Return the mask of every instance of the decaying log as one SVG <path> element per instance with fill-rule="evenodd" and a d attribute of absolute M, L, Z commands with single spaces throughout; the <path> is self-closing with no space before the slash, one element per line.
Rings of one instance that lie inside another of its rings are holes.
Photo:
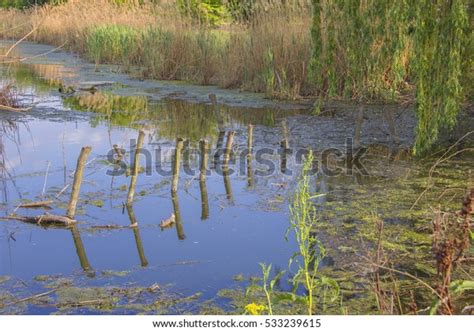
<path fill-rule="evenodd" d="M 16 220 L 28 223 L 39 225 L 58 225 L 69 226 L 75 224 L 77 221 L 68 217 L 50 214 L 47 213 L 42 215 L 36 216 L 11 216 L 3 217 L 3 219 Z"/>

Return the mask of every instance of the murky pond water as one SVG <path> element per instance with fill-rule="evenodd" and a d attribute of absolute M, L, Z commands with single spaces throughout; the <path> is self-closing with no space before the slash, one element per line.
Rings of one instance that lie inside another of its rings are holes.
<path fill-rule="evenodd" d="M 288 261 L 296 249 L 294 241 L 284 237 L 289 224 L 288 200 L 295 186 L 300 167 L 300 151 L 311 149 L 319 153 L 322 161 L 320 170 L 314 177 L 315 188 L 326 195 L 317 201 L 321 212 L 321 235 L 331 254 L 323 265 L 335 272 L 357 273 L 350 265 L 360 255 L 372 238 L 370 215 L 379 213 L 386 220 L 389 234 L 404 226 L 394 240 L 407 257 L 421 256 L 418 246 L 429 247 L 429 225 L 422 224 L 424 209 L 417 209 L 420 223 L 408 211 L 426 182 L 427 169 L 423 161 L 412 160 L 408 151 L 413 139 L 415 120 L 412 110 L 389 106 L 372 106 L 361 110 L 349 105 L 326 107 L 319 116 L 314 116 L 300 104 L 278 104 L 255 95 L 173 83 L 135 81 L 106 67 L 97 72 L 94 67 L 62 52 L 56 52 L 21 65 L 1 68 L 3 85 L 14 77 L 20 103 L 34 108 L 26 113 L 1 112 L 1 214 L 39 215 L 43 210 L 16 208 L 20 203 L 52 199 L 51 213 L 61 215 L 65 212 L 78 155 L 82 146 L 92 146 L 82 185 L 76 226 L 66 229 L 41 227 L 12 220 L 0 220 L 0 290 L 7 303 L 16 302 L 16 307 L 0 305 L 0 310 L 7 313 L 100 312 L 136 313 L 149 311 L 138 305 L 164 295 L 172 303 L 157 312 L 169 313 L 198 312 L 208 300 L 229 311 L 229 299 L 217 296 L 221 289 L 245 287 L 250 276 L 260 275 L 259 262 L 271 263 L 278 269 L 288 269 Z M 110 156 L 116 148 L 124 148 L 123 164 L 130 165 L 139 129 L 144 129 L 146 136 L 132 211 L 124 206 L 131 177 L 127 171 L 115 173 Z M 472 164 L 472 155 L 451 159 L 444 177 L 456 188 L 448 198 L 454 200 L 463 194 L 462 183 Z M 175 194 L 171 194 L 173 158 L 177 137 L 185 139 L 178 189 Z M 49 302 L 49 296 L 18 304 L 18 298 L 46 292 L 62 281 L 79 290 L 65 293 L 55 289 L 58 302 Z M 227 133 L 236 132 L 228 171 L 219 171 L 222 161 L 214 158 L 214 150 L 225 147 Z M 201 163 L 199 142 L 206 138 L 211 148 L 208 168 L 210 172 L 203 182 L 198 175 Z M 122 305 L 100 306 L 85 303 L 92 298 L 104 298 L 115 295 L 114 288 L 135 292 L 121 292 Z M 359 145 L 368 150 L 359 163 L 348 162 L 344 155 Z M 249 124 L 253 125 L 253 156 L 249 162 L 247 149 Z M 31 54 L 44 52 L 45 46 L 25 44 L 22 51 Z M 174 226 L 162 230 L 160 223 L 174 213 L 176 220 Z M 108 81 L 98 91 L 90 90 L 91 81 Z M 80 305 L 67 304 L 68 297 L 81 302 L 81 292 L 84 297 Z M 59 86 L 74 86 L 75 91 L 58 91 Z M 209 93 L 217 95 L 218 106 L 209 101 Z M 439 197 L 431 196 L 424 203 L 435 203 Z M 137 221 L 138 227 L 127 227 Z M 356 287 L 364 287 L 361 279 Z"/>

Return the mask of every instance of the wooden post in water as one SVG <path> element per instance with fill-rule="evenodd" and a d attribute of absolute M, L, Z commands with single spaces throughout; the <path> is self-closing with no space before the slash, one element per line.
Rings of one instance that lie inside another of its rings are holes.
<path fill-rule="evenodd" d="M 171 192 L 176 193 L 178 189 L 179 177 L 180 170 L 181 156 L 184 144 L 184 140 L 183 139 L 178 137 L 176 141 L 176 144 L 175 153 L 172 165 L 173 174 L 172 183 L 172 187 Z"/>
<path fill-rule="evenodd" d="M 252 166 L 253 146 L 253 130 L 254 128 L 252 124 L 248 124 L 248 132 L 247 147 L 248 151 L 247 156 L 247 183 L 248 187 L 252 187 L 253 185 L 253 171 Z"/>
<path fill-rule="evenodd" d="M 81 148 L 81 152 L 77 161 L 77 164 L 73 182 L 71 195 L 67 210 L 67 218 L 74 219 L 76 211 L 77 203 L 78 202 L 83 175 L 83 171 L 88 157 L 90 153 L 92 148 L 88 146 Z"/>
<path fill-rule="evenodd" d="M 201 219 L 207 219 L 209 216 L 209 209 L 208 196 L 206 182 L 206 173 L 208 165 L 208 151 L 209 145 L 207 140 L 204 139 L 200 141 L 200 152 L 201 156 L 200 171 L 200 177 L 199 182 L 200 180 L 201 203 L 202 208 Z"/>
<path fill-rule="evenodd" d="M 289 140 L 289 132 L 286 119 L 282 121 L 283 132 L 283 136 L 284 138 L 281 144 L 285 151 L 290 149 Z"/>
<path fill-rule="evenodd" d="M 228 163 L 229 162 L 232 150 L 233 142 L 235 134 L 234 130 L 227 133 L 227 139 L 224 157 L 224 165 L 226 166 Z"/>
<path fill-rule="evenodd" d="M 148 262 L 145 255 L 143 246 L 138 226 L 137 227 L 138 223 L 135 216 L 134 212 L 133 207 L 130 203 L 126 205 L 127 213 L 128 215 L 131 223 L 131 227 L 133 228 L 134 235 L 137 249 L 141 263 L 141 267 L 146 267 L 148 264 Z"/>
<path fill-rule="evenodd" d="M 88 260 L 83 243 L 81 238 L 80 233 L 76 226 L 77 225 L 72 225 L 70 228 L 73 238 L 74 243 L 81 267 L 88 277 L 95 277 L 95 273 L 92 268 Z"/>
<path fill-rule="evenodd" d="M 135 188 L 139 171 L 140 166 L 139 161 L 140 157 L 140 153 L 144 140 L 145 134 L 143 130 L 140 130 L 139 133 L 136 145 L 133 167 L 131 176 L 131 180 L 128 194 L 127 199 L 127 204 L 129 204 L 133 203 L 134 196 L 135 192 Z"/>
<path fill-rule="evenodd" d="M 222 170 L 224 179 L 224 181 L 226 192 L 227 199 L 232 201 L 233 200 L 233 196 L 230 178 L 229 175 L 229 164 L 228 164 L 230 160 L 235 132 L 233 131 L 229 131 L 231 132 L 228 132 L 225 152 Z"/>
<path fill-rule="evenodd" d="M 280 169 L 282 173 L 286 173 L 287 169 L 287 156 L 289 152 L 290 147 L 289 140 L 289 132 L 286 120 L 283 120 L 282 123 L 283 130 L 283 134 L 284 138 L 281 143 L 281 150 L 282 148 L 281 155 L 281 165 Z"/>

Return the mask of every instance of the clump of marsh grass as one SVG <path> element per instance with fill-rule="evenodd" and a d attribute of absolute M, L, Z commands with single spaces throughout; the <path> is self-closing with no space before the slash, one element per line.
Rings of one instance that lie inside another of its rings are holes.
<path fill-rule="evenodd" d="M 5 86 L 1 87 L 0 88 L 0 106 L 3 106 L 14 109 L 20 107 L 18 99 L 18 96 L 15 87 L 11 84 L 6 84 Z"/>
<path fill-rule="evenodd" d="M 88 34 L 86 43 L 88 56 L 95 61 L 96 66 L 101 63 L 118 63 L 127 66 L 136 61 L 138 42 L 138 32 L 134 29 L 130 27 L 122 25 L 104 25 L 92 29 Z"/>

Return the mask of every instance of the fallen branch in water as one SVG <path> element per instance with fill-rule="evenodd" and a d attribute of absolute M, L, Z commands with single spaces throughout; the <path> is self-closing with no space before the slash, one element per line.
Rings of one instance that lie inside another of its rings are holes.
<path fill-rule="evenodd" d="M 18 108 L 5 105 L 0 105 L 0 110 L 7 111 L 20 112 L 24 112 L 29 111 L 33 108 Z"/>
<path fill-rule="evenodd" d="M 1 219 L 8 220 L 16 220 L 28 223 L 39 225 L 58 225 L 69 226 L 75 224 L 77 221 L 68 217 L 50 214 L 47 213 L 42 215 L 36 216 L 11 216 L 1 217 Z"/>
<path fill-rule="evenodd" d="M 32 300 L 40 298 L 48 295 L 53 293 L 57 291 L 57 289 L 52 289 L 52 290 L 42 293 L 28 297 L 21 299 L 18 300 L 13 302 L 12 304 L 16 304 Z"/>
<path fill-rule="evenodd" d="M 46 200 L 44 201 L 40 201 L 28 203 L 25 203 L 18 205 L 18 208 L 46 208 L 54 202 L 51 200 Z"/>

